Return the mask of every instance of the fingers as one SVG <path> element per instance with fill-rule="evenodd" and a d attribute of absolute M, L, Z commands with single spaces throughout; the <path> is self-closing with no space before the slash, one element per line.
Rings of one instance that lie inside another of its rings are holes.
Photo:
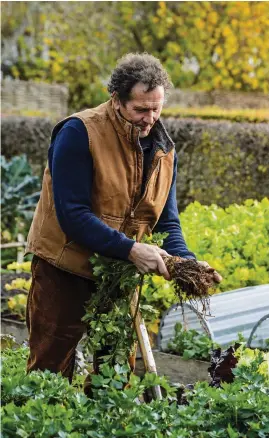
<path fill-rule="evenodd" d="M 156 246 L 157 247 L 155 247 L 158 253 L 162 256 L 170 256 L 168 257 L 172 256 L 169 254 L 164 250 L 163 249 Z"/>
<path fill-rule="evenodd" d="M 158 260 L 157 265 L 153 270 L 153 268 L 143 267 L 137 267 L 140 274 L 148 274 L 153 273 L 158 276 L 158 275 L 163 276 L 166 280 L 170 280 L 171 279 L 166 267 L 162 259 L 161 259 L 160 263 Z"/>
<path fill-rule="evenodd" d="M 211 266 L 209 265 L 210 264 L 205 261 L 198 261 L 198 263 L 206 268 L 210 268 L 211 270 Z"/>
<path fill-rule="evenodd" d="M 215 270 L 213 270 L 213 279 L 216 283 L 220 283 L 223 279 L 221 275 Z M 206 268 L 208 268 L 208 270 L 215 269 L 213 268 L 205 261 L 199 261 L 197 262 Z"/>
<path fill-rule="evenodd" d="M 159 257 L 157 259 L 157 263 L 158 271 L 166 280 L 170 280 L 170 276 L 165 264 L 160 254 Z"/>
<path fill-rule="evenodd" d="M 214 271 L 213 274 L 213 279 L 216 283 L 220 283 L 223 279 L 221 275 L 216 271 Z"/>
<path fill-rule="evenodd" d="M 138 270 L 141 274 L 154 273 L 161 275 L 163 275 L 165 279 L 169 280 L 170 277 L 162 257 L 170 257 L 170 255 L 164 250 L 154 245 L 150 245 L 136 242 L 133 246 L 131 250 L 128 258 L 131 262 L 135 264 Z"/>

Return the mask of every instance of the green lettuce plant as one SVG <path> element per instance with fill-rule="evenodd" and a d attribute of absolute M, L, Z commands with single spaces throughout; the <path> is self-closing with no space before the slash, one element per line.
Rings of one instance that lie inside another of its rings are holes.
<path fill-rule="evenodd" d="M 222 388 L 210 387 L 207 382 L 196 383 L 193 391 L 187 391 L 187 404 L 178 406 L 174 395 L 175 391 L 171 388 L 164 378 L 148 374 L 142 379 L 132 374 L 126 387 L 128 368 L 118 365 L 113 368 L 103 366 L 102 373 L 93 380 L 94 390 L 94 399 L 89 399 L 80 391 L 59 374 L 37 371 L 26 375 L 25 369 L 26 359 L 29 352 L 27 347 L 17 347 L 9 345 L 2 353 L 2 438 L 16 437 L 31 438 L 39 437 L 44 438 L 113 438 L 120 437 L 155 438 L 267 438 L 269 433 L 269 381 L 267 357 L 257 350 L 251 351 L 242 349 L 237 367 L 234 371 L 235 378 L 232 384 L 223 384 Z M 169 395 L 162 400 L 156 400 L 147 404 L 138 402 L 145 389 L 159 383 Z"/>

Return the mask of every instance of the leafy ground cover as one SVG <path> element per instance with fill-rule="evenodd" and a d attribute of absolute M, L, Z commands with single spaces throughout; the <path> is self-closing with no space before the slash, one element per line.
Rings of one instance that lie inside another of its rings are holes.
<path fill-rule="evenodd" d="M 93 382 L 94 399 L 88 399 L 81 391 L 81 376 L 76 376 L 73 385 L 69 385 L 67 379 L 49 372 L 36 372 L 26 375 L 25 364 L 29 349 L 23 346 L 16 349 L 7 347 L 2 353 L 2 438 L 16 437 L 31 438 L 47 438 L 51 437 L 70 438 L 107 438 L 122 437 L 155 438 L 169 437 L 176 438 L 256 438 L 267 438 L 269 433 L 269 387 L 268 364 L 264 355 L 258 351 L 241 349 L 237 368 L 233 370 L 235 377 L 232 383 L 223 383 L 221 388 L 210 387 L 206 382 L 197 383 L 192 391 L 187 391 L 185 405 L 178 405 L 175 395 L 175 388 L 171 388 L 164 378 L 147 375 L 142 379 L 131 374 L 128 387 L 121 389 L 126 385 L 128 368 L 124 365 L 111 368 L 103 366 L 102 375 L 96 376 Z M 167 395 L 162 401 L 152 401 L 147 404 L 138 401 L 145 389 L 157 383 L 165 389 Z"/>
<path fill-rule="evenodd" d="M 175 331 L 173 339 L 168 343 L 167 352 L 179 355 L 185 360 L 192 359 L 197 359 L 209 361 L 211 356 L 211 352 L 213 347 L 213 343 L 209 337 L 204 333 L 202 334 L 193 329 L 185 331 L 181 323 L 175 323 Z"/>
<path fill-rule="evenodd" d="M 214 293 L 222 292 L 244 287 L 269 283 L 269 199 L 265 198 L 260 202 L 249 199 L 241 205 L 233 204 L 225 209 L 213 204 L 209 206 L 202 205 L 198 202 L 191 203 L 180 216 L 183 233 L 189 248 L 196 254 L 198 260 L 205 260 L 221 274 L 223 278 L 222 282 L 215 288 Z M 157 276 L 146 278 L 142 291 L 142 303 L 151 304 L 160 314 L 176 302 L 173 285 L 162 278 Z M 155 334 L 158 330 L 159 315 L 149 323 L 149 327 Z"/>
<path fill-rule="evenodd" d="M 224 209 L 215 205 L 208 206 L 195 202 L 187 207 L 180 217 L 185 237 L 189 247 L 196 255 L 199 260 L 205 260 L 221 274 L 223 279 L 216 291 L 226 291 L 249 286 L 269 283 L 269 199 L 265 198 L 260 202 L 249 199 L 242 205 L 233 204 Z"/>

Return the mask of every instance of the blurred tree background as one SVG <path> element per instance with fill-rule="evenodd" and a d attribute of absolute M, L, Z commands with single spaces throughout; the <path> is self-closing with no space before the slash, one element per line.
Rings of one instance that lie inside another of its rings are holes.
<path fill-rule="evenodd" d="M 34 2 L 3 2 L 1 7 L 2 11 L 2 75 L 23 80 L 32 80 L 53 83 L 66 83 L 69 88 L 69 107 L 78 110 L 85 107 L 97 105 L 108 97 L 106 86 L 110 74 L 118 58 L 130 51 L 148 52 L 158 57 L 169 72 L 175 87 L 209 91 L 215 89 L 269 92 L 269 3 L 261 1 L 229 2 L 138 2 L 134 1 L 110 2 Z"/>

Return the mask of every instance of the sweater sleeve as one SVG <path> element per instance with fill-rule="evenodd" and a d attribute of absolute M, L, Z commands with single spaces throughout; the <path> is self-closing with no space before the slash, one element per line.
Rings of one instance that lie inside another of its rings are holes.
<path fill-rule="evenodd" d="M 177 155 L 175 152 L 174 164 L 173 177 L 168 197 L 160 218 L 153 231 L 156 232 L 166 232 L 170 234 L 164 241 L 163 249 L 167 251 L 171 255 L 175 255 L 180 256 L 185 258 L 196 259 L 195 254 L 188 250 L 188 249 L 182 233 L 177 204 L 176 193 L 177 160 Z"/>
<path fill-rule="evenodd" d="M 85 127 L 82 121 L 78 119 L 72 119 L 67 121 L 56 136 L 49 149 L 49 166 L 52 177 L 53 192 L 56 212 L 59 223 L 62 229 L 69 239 L 87 248 L 104 256 L 126 260 L 134 243 L 133 239 L 128 239 L 124 234 L 119 232 L 108 226 L 97 217 L 94 214 L 91 209 L 91 204 L 93 173 L 93 163 L 89 148 L 88 135 Z"/>

